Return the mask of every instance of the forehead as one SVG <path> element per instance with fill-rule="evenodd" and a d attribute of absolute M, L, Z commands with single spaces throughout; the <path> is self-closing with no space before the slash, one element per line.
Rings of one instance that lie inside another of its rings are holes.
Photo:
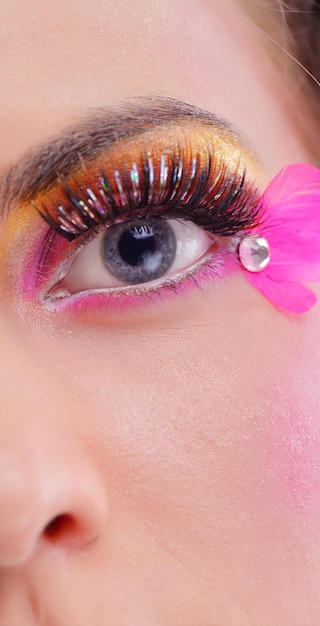
<path fill-rule="evenodd" d="M 232 0 L 222 4 L 219 0 L 163 0 L 116 0 L 59 0 L 53 4 L 50 0 L 33 0 L 27 3 L 14 0 L 0 5 L 0 86 L 0 125 L 1 139 L 0 170 L 11 165 L 29 149 L 50 139 L 98 107 L 115 106 L 129 98 L 152 96 L 172 97 L 204 108 L 230 120 L 259 152 L 262 161 L 273 175 L 288 159 L 280 151 L 270 159 L 274 138 L 270 130 L 270 122 L 275 137 L 280 138 L 288 116 L 287 106 L 279 113 L 282 85 L 274 81 L 274 70 L 263 42 L 252 26 L 242 3 Z M 287 147 L 291 140 L 286 138 L 278 144 Z"/>
<path fill-rule="evenodd" d="M 247 65 L 241 59 L 249 45 L 239 28 L 239 15 L 233 8 L 233 2 L 228 2 L 228 9 L 223 9 L 218 1 L 200 2 L 193 0 L 178 0 L 174 3 L 164 0 L 160 3 L 156 0 L 112 1 L 62 0 L 54 2 L 34 0 L 25 4 L 15 0 L 9 3 L 2 3 L 0 10 L 0 52 L 2 61 L 0 69 L 0 84 L 5 86 L 0 92 L 0 120 L 5 131 L 2 141 L 7 160 L 17 150 L 16 135 L 23 137 L 25 143 L 32 144 L 54 130 L 58 130 L 91 107 L 116 104 L 128 97 L 154 95 L 171 96 L 193 103 L 228 117 L 225 104 L 234 100 L 235 91 L 239 91 L 243 82 L 238 69 Z M 238 72 L 232 69 L 237 58 Z"/>

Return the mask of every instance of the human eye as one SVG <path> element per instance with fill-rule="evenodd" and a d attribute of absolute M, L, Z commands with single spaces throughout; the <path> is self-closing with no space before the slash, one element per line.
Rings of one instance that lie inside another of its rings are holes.
<path fill-rule="evenodd" d="M 176 281 L 179 279 L 183 280 L 185 274 L 209 252 L 214 245 L 214 237 L 189 221 L 158 218 L 145 218 L 120 222 L 102 231 L 78 251 L 65 275 L 51 292 L 51 299 L 56 295 L 75 294 L 89 290 L 108 290 L 109 292 L 126 291 L 132 287 L 158 288 L 171 277 Z"/>
<path fill-rule="evenodd" d="M 25 297 L 34 299 L 34 293 L 41 306 L 52 308 L 109 306 L 115 303 L 147 304 L 161 293 L 173 295 L 187 286 L 200 285 L 202 281 L 213 281 L 235 262 L 235 240 L 243 233 L 256 225 L 259 218 L 257 209 L 261 195 L 239 142 L 232 137 L 203 123 L 196 124 L 188 119 L 135 136 L 115 141 L 89 159 L 80 150 L 70 172 L 60 171 L 59 164 L 48 189 L 40 189 L 28 199 L 27 205 L 34 215 L 41 216 L 47 229 L 33 264 L 34 289 L 23 289 Z M 28 264 L 28 280 L 22 280 L 21 284 L 30 284 L 30 264 Z"/>

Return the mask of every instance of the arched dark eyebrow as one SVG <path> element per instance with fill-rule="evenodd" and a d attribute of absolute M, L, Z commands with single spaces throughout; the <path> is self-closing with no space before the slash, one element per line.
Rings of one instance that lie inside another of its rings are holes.
<path fill-rule="evenodd" d="M 0 216 L 6 216 L 10 210 L 31 200 L 39 191 L 47 190 L 56 183 L 57 175 L 66 177 L 79 167 L 81 161 L 87 163 L 95 159 L 117 141 L 140 135 L 155 128 L 192 119 L 201 124 L 212 125 L 213 130 L 228 133 L 241 145 L 251 152 L 251 148 L 229 122 L 214 114 L 178 100 L 167 98 L 141 98 L 116 108 L 100 108 L 88 113 L 88 117 L 67 128 L 55 138 L 31 150 L 0 176 Z"/>

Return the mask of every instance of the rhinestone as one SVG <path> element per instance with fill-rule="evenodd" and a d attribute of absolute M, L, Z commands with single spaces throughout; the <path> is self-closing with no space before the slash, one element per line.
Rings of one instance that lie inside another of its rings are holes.
<path fill-rule="evenodd" d="M 251 272 L 260 272 L 266 268 L 270 260 L 270 250 L 268 242 L 266 239 L 257 235 L 258 236 L 247 236 L 242 239 L 239 245 L 239 258 L 241 263 L 245 269 Z"/>

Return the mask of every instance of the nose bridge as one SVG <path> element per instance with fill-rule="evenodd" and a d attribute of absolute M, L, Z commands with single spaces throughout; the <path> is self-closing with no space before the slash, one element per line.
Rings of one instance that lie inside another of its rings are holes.
<path fill-rule="evenodd" d="M 10 328 L 3 334 L 0 321 L 0 335 L 3 339 L 0 360 L 0 561 L 0 568 L 12 566 L 26 562 L 39 546 L 53 537 L 63 546 L 82 546 L 98 535 L 105 519 L 107 501 L 104 487 L 93 460 L 73 429 L 75 422 L 72 418 L 72 404 L 68 399 L 71 391 L 67 388 L 68 382 L 58 379 L 48 359 L 42 357 L 40 352 Z M 60 532 L 51 532 L 58 528 Z"/>

